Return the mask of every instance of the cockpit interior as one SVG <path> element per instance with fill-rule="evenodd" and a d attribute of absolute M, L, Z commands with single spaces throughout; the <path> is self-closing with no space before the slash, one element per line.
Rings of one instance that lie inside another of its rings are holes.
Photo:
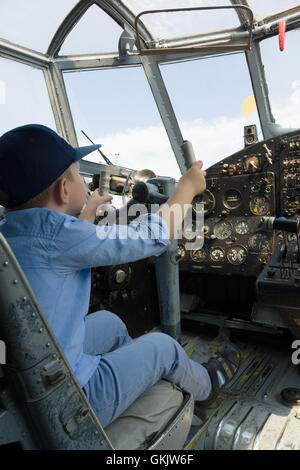
<path fill-rule="evenodd" d="M 45 363 L 45 390 L 39 391 L 30 369 L 43 371 L 44 357 L 24 364 L 13 351 L 43 351 L 34 331 L 38 327 L 16 315 L 13 323 L 7 315 L 18 300 L 7 279 L 17 279 L 31 299 L 27 284 L 4 240 L 0 244 L 1 284 L 0 340 L 6 348 L 6 358 L 0 364 L 0 449 L 21 449 L 184 450 L 300 450 L 300 119 L 299 115 L 300 91 L 298 48 L 300 36 L 300 6 L 294 1 L 221 0 L 209 1 L 66 0 L 62 2 L 13 0 L 0 6 L 0 133 L 32 121 L 52 127 L 73 146 L 101 143 L 101 148 L 81 161 L 80 172 L 86 184 L 88 196 L 98 188 L 113 195 L 112 205 L 118 215 L 129 209 L 133 200 L 149 208 L 149 204 L 162 204 L 181 177 L 195 160 L 203 160 L 206 173 L 206 190 L 193 199 L 190 219 L 162 259 L 149 258 L 131 263 L 93 268 L 89 312 L 107 309 L 122 318 L 133 338 L 152 331 L 162 331 L 176 338 L 191 357 L 200 362 L 206 360 L 224 338 L 229 338 L 241 347 L 243 361 L 240 373 L 224 390 L 214 405 L 203 410 L 200 416 L 193 415 L 193 397 L 185 397 L 176 410 L 145 437 L 143 431 L 125 419 L 114 423 L 113 429 L 104 429 L 94 416 L 67 365 L 65 376 Z M 46 412 L 52 392 L 59 412 L 51 415 Z M 64 401 L 64 389 L 70 380 L 75 393 Z M 13 270 L 8 278 L 5 267 L 9 260 Z M 158 390 L 158 402 L 163 406 L 165 395 Z M 53 333 L 47 329 L 51 344 L 57 347 Z M 19 334 L 13 334 L 14 322 L 20 322 Z M 36 307 L 35 313 L 44 323 L 43 313 Z M 196 222 L 201 216 L 203 223 L 199 232 Z M 94 222 L 101 223 L 103 213 Z"/>

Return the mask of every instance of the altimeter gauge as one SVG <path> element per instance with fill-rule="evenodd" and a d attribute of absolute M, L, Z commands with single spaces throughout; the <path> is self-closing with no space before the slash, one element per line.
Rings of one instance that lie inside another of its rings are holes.
<path fill-rule="evenodd" d="M 235 231 L 240 235 L 244 235 L 248 233 L 249 233 L 249 225 L 247 221 L 246 220 L 242 220 L 238 222 L 237 222 L 235 226 Z"/>
<path fill-rule="evenodd" d="M 234 189 L 230 189 L 226 191 L 223 202 L 224 206 L 228 208 L 229 209 L 234 209 L 240 206 L 242 199 L 241 194 L 238 190 Z"/>
<path fill-rule="evenodd" d="M 270 206 L 269 202 L 267 198 L 263 196 L 256 196 L 251 199 L 250 204 L 250 211 L 255 215 L 264 215 L 268 213 L 270 208 Z"/>
<path fill-rule="evenodd" d="M 210 257 L 212 261 L 217 262 L 223 261 L 225 258 L 225 253 L 223 249 L 218 247 L 216 247 L 212 249 L 210 253 Z"/>
<path fill-rule="evenodd" d="M 227 258 L 229 262 L 230 263 L 234 265 L 239 265 L 244 263 L 247 257 L 247 250 L 242 246 L 234 246 L 229 249 L 227 253 Z"/>
<path fill-rule="evenodd" d="M 259 252 L 269 251 L 270 249 L 270 242 L 268 234 L 266 232 L 260 231 L 262 232 L 257 232 L 250 237 L 249 242 L 249 247 L 253 249 L 254 251 Z"/>
<path fill-rule="evenodd" d="M 230 237 L 233 231 L 232 225 L 226 220 L 222 220 L 218 222 L 217 222 L 213 229 L 213 232 L 216 238 L 220 240 L 224 240 Z"/>
<path fill-rule="evenodd" d="M 195 262 L 202 262 L 206 259 L 207 255 L 207 252 L 205 248 L 200 249 L 191 251 L 190 258 Z"/>
<path fill-rule="evenodd" d="M 198 195 L 193 199 L 192 203 L 192 207 L 195 213 L 203 212 L 204 215 L 209 215 L 207 214 L 211 213 L 215 206 L 216 201 L 214 195 L 207 189 L 205 189 L 205 190 L 202 194 Z"/>

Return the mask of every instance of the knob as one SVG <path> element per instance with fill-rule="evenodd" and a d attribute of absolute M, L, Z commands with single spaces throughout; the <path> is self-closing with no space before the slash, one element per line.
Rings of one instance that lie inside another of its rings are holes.
<path fill-rule="evenodd" d="M 125 271 L 124 271 L 120 269 L 118 270 L 117 270 L 115 274 L 114 279 L 117 284 L 120 284 L 125 281 L 126 277 L 126 275 Z"/>

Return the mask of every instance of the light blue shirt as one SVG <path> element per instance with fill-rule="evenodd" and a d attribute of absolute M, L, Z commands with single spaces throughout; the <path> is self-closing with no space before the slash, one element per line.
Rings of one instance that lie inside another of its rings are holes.
<path fill-rule="evenodd" d="M 115 265 L 134 261 L 154 255 L 159 256 L 169 244 L 168 228 L 162 218 L 154 214 L 142 216 L 139 222 L 134 222 L 128 225 L 116 225 L 108 227 L 100 227 L 68 215 L 48 209 L 33 208 L 20 211 L 9 212 L 0 223 L 0 230 L 9 243 L 27 278 L 40 305 L 81 386 L 85 386 L 99 364 L 100 357 L 82 353 L 85 334 L 85 317 L 88 311 L 91 285 L 91 267 Z"/>

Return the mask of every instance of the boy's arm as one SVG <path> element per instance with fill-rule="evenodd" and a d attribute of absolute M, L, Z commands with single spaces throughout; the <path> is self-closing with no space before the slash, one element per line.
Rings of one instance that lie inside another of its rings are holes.
<path fill-rule="evenodd" d="M 161 206 L 158 213 L 164 220 L 168 228 L 170 238 L 172 238 L 176 232 L 181 226 L 186 212 L 194 197 L 204 191 L 206 187 L 206 183 L 205 178 L 206 172 L 202 170 L 203 163 L 202 161 L 198 161 L 182 176 L 174 192 L 164 205 Z M 101 205 L 112 200 L 112 196 L 108 195 L 100 196 L 98 190 L 95 190 L 87 203 L 85 208 L 81 213 L 78 220 L 85 219 L 93 224 L 94 222 L 97 208 Z"/>
<path fill-rule="evenodd" d="M 105 201 L 110 200 L 110 196 L 100 199 L 100 195 L 94 192 L 90 201 L 79 219 L 87 219 L 88 223 L 83 220 L 79 220 L 73 217 L 69 218 L 63 218 L 63 222 L 56 238 L 57 252 L 53 256 L 51 261 L 58 271 L 64 273 L 66 269 L 82 269 L 100 266 L 115 265 L 139 260 L 153 255 L 158 256 L 164 251 L 169 242 L 169 238 L 174 236 L 175 232 L 182 224 L 186 209 L 185 205 L 190 205 L 194 196 L 202 192 L 205 188 L 205 172 L 201 170 L 202 161 L 194 164 L 188 172 L 182 177 L 173 194 L 164 205 L 160 207 L 158 214 L 148 214 L 126 225 L 97 226 L 91 223 L 95 216 L 97 206 Z M 175 221 L 169 220 L 169 211 L 177 213 Z"/>
<path fill-rule="evenodd" d="M 195 196 L 202 193 L 206 188 L 206 182 L 205 180 L 206 172 L 202 170 L 203 162 L 198 160 L 181 178 L 174 192 L 164 205 L 162 205 L 157 213 L 164 219 L 169 231 L 170 238 L 172 238 L 177 231 L 182 225 L 186 213 L 192 201 Z"/>

